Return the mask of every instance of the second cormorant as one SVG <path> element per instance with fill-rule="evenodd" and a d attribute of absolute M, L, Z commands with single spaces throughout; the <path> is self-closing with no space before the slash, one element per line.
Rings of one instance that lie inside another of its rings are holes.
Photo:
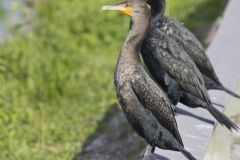
<path fill-rule="evenodd" d="M 154 24 L 165 33 L 172 37 L 177 41 L 180 46 L 182 46 L 187 53 L 192 59 L 195 63 L 202 74 L 207 89 L 213 89 L 220 90 L 224 91 L 233 96 L 240 99 L 240 95 L 237 94 L 222 85 L 212 65 L 210 60 L 206 54 L 204 47 L 202 45 L 192 32 L 189 31 L 182 23 L 178 21 L 174 18 L 167 16 L 164 15 L 164 13 L 166 5 L 166 0 L 145 0 L 147 1 L 151 7 L 152 18 L 156 19 L 155 20 Z"/>
<path fill-rule="evenodd" d="M 152 14 L 151 23 L 149 31 L 144 40 L 142 44 L 141 51 L 144 60 L 150 72 L 154 78 L 158 83 L 168 94 L 170 98 L 175 104 L 179 101 L 188 106 L 193 107 L 201 107 L 207 109 L 221 124 L 226 126 L 228 129 L 233 130 L 231 129 L 237 130 L 239 129 L 237 125 L 232 122 L 229 118 L 215 108 L 212 104 L 206 88 L 203 77 L 201 73 L 195 63 L 173 36 L 170 36 L 164 31 L 158 27 L 159 17 L 161 17 L 155 9 L 159 7 L 158 5 L 154 5 L 150 3 Z"/>

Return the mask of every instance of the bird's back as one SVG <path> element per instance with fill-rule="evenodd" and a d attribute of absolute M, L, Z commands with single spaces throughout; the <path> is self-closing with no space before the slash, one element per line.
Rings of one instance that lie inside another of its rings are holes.
<path fill-rule="evenodd" d="M 177 81 L 184 91 L 191 93 L 199 98 L 208 102 L 210 101 L 210 99 L 206 90 L 203 77 L 199 70 L 194 62 L 182 47 L 177 43 L 175 39 L 165 33 L 160 29 L 156 27 L 152 24 L 149 33 L 145 38 L 144 43 L 148 46 L 150 51 L 151 51 L 152 56 L 159 65 L 159 67 L 164 69 L 173 79 Z"/>
<path fill-rule="evenodd" d="M 192 32 L 185 27 L 183 23 L 180 22 L 174 18 L 166 16 L 162 16 L 156 24 L 159 28 L 169 35 L 175 38 L 178 43 L 184 48 L 187 53 L 193 60 L 194 61 L 201 72 L 218 83 L 221 84 L 215 72 L 210 60 L 207 55 L 204 48 L 201 43 Z"/>
<path fill-rule="evenodd" d="M 182 89 L 181 88 L 177 82 L 171 77 L 169 75 L 164 68 L 161 67 L 161 66 L 155 58 L 153 54 L 153 52 L 150 44 L 147 38 L 142 44 L 141 47 L 141 52 L 144 62 L 146 65 L 152 77 L 156 82 L 168 95 L 174 105 L 176 105 L 179 101 L 181 94 Z"/>

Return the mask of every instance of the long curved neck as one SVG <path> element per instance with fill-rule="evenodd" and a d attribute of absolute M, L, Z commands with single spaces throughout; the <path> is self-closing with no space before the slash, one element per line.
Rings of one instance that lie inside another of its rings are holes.
<path fill-rule="evenodd" d="M 147 33 L 149 25 L 149 18 L 147 15 L 143 15 L 145 16 L 134 18 L 132 19 L 131 23 L 131 27 L 128 35 L 121 50 L 121 52 L 118 63 L 121 64 L 134 64 L 140 62 L 141 62 L 139 52 L 140 54 L 140 46 Z"/>
<path fill-rule="evenodd" d="M 151 16 L 154 17 L 159 17 L 163 16 L 166 8 L 166 0 L 149 0 L 149 3 L 151 7 Z"/>

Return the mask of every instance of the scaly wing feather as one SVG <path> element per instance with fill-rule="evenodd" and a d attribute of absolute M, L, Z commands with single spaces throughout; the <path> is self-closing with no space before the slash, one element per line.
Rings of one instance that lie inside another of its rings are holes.
<path fill-rule="evenodd" d="M 132 82 L 132 86 L 134 90 L 135 93 L 143 106 L 152 112 L 155 117 L 157 118 L 159 123 L 171 133 L 172 133 L 175 138 L 183 145 L 178 129 L 176 119 L 175 121 L 174 113 L 172 109 L 172 105 L 170 101 L 165 94 L 155 83 L 146 73 L 142 72 L 143 73 L 139 75 L 137 79 Z"/>

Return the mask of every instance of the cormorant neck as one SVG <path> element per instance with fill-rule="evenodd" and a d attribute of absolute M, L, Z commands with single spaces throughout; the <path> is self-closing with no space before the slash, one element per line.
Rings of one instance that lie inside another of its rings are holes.
<path fill-rule="evenodd" d="M 158 17 L 162 17 L 164 14 L 166 7 L 166 0 L 149 0 L 149 4 L 151 7 L 151 15 L 153 18 Z"/>
<path fill-rule="evenodd" d="M 147 33 L 148 30 L 150 17 L 147 14 L 140 17 L 133 17 L 131 21 L 129 34 L 124 43 L 123 47 L 121 51 L 120 59 L 124 59 L 123 62 L 126 63 L 130 62 L 131 64 L 134 60 L 134 62 L 141 62 L 139 52 L 140 54 L 140 46 Z"/>
<path fill-rule="evenodd" d="M 141 44 L 147 33 L 149 25 L 149 19 L 143 20 L 136 20 L 132 19 L 130 23 L 130 30 L 128 35 L 124 43 L 124 45 L 128 45 L 126 46 L 131 47 L 138 48 Z"/>

